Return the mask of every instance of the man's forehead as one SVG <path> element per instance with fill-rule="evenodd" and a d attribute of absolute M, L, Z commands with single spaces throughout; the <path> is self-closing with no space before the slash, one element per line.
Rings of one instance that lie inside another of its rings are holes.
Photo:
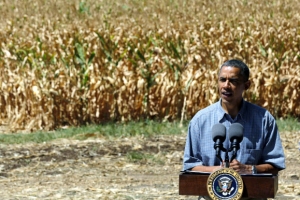
<path fill-rule="evenodd" d="M 226 76 L 230 75 L 232 77 L 236 77 L 234 76 L 238 77 L 241 76 L 240 69 L 236 67 L 230 66 L 223 66 L 220 71 L 219 76 Z"/>

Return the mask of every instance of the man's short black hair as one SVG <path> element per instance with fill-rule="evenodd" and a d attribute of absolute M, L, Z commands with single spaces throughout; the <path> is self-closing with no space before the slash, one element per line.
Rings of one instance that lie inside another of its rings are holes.
<path fill-rule="evenodd" d="M 240 75 L 242 75 L 244 77 L 245 81 L 248 81 L 250 74 L 249 68 L 248 67 L 243 61 L 236 59 L 232 59 L 230 60 L 229 60 L 223 63 L 221 67 L 220 66 L 220 70 L 221 70 L 223 66 L 231 67 L 235 67 L 240 69 Z"/>

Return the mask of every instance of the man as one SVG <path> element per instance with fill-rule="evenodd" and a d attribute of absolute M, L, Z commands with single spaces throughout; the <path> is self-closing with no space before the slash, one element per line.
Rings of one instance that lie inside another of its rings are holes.
<path fill-rule="evenodd" d="M 232 123 L 239 123 L 243 125 L 244 129 L 242 142 L 240 144 L 240 148 L 237 152 L 236 158 L 231 162 L 229 167 L 240 173 L 271 173 L 276 174 L 281 170 L 285 168 L 285 159 L 280 137 L 275 119 L 266 109 L 250 103 L 243 99 L 243 92 L 249 89 L 251 83 L 249 79 L 249 67 L 242 61 L 233 59 L 225 62 L 221 67 L 218 77 L 218 85 L 220 100 L 217 102 L 199 111 L 193 118 L 189 124 L 183 162 L 183 170 L 190 170 L 208 172 L 212 172 L 219 169 L 224 166 L 220 159 L 216 157 L 216 151 L 214 148 L 214 142 L 212 138 L 212 126 L 220 122 L 226 127 L 227 131 Z M 230 149 L 230 142 L 227 134 L 223 145 L 226 149 Z M 221 157 L 224 159 L 226 153 L 221 151 Z M 232 157 L 232 152 L 230 152 L 228 157 Z"/>

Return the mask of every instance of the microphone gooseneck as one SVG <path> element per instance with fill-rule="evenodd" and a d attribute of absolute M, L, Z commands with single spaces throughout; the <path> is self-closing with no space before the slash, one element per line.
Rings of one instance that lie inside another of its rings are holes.
<path fill-rule="evenodd" d="M 221 151 L 225 152 L 225 160 L 224 158 L 225 167 L 229 167 L 232 160 L 236 158 L 237 154 L 237 152 L 240 148 L 240 143 L 243 139 L 243 135 L 244 127 L 239 123 L 234 123 L 230 126 L 228 131 L 229 133 L 229 138 L 231 145 L 229 149 L 225 149 L 223 146 L 223 142 L 225 141 L 226 137 L 226 128 L 223 124 L 219 123 L 212 126 L 212 138 L 214 142 L 214 148 L 216 151 L 216 156 L 222 163 L 223 161 L 220 153 Z M 230 160 L 229 162 L 229 157 L 228 153 L 232 151 L 232 156 Z"/>

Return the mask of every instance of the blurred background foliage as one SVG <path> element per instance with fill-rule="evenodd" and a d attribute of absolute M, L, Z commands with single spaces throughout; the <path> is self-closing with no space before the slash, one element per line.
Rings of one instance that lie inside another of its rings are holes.
<path fill-rule="evenodd" d="M 8 127 L 11 131 L 26 130 L 51 130 L 67 125 L 76 126 L 109 122 L 120 122 L 136 120 L 154 119 L 161 121 L 188 120 L 200 109 L 218 100 L 217 81 L 218 68 L 225 61 L 232 58 L 242 59 L 250 67 L 252 86 L 245 94 L 245 99 L 268 109 L 275 116 L 279 118 L 291 117 L 296 118 L 300 116 L 300 63 L 300 26 L 299 1 L 293 0 L 282 1 L 278 0 L 267 1 L 249 0 L 239 1 L 225 0 L 205 1 L 171 0 L 141 0 L 66 1 L 27 0 L 21 1 L 12 0 L 0 2 L 0 77 L 0 124 Z"/>

